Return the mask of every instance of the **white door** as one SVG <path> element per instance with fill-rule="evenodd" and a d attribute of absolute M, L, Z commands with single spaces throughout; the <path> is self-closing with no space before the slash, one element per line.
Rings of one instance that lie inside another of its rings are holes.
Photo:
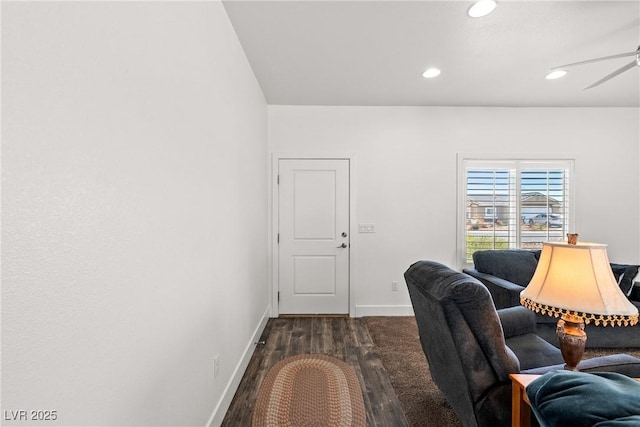
<path fill-rule="evenodd" d="M 278 163 L 279 178 L 279 219 L 279 259 L 278 274 L 279 314 L 349 314 L 349 159 L 280 159 Z"/>

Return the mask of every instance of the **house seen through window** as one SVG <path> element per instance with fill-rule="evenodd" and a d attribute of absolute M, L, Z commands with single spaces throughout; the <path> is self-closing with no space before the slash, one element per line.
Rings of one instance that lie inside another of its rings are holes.
<path fill-rule="evenodd" d="M 473 251 L 489 249 L 540 249 L 544 241 L 563 241 L 572 222 L 571 213 L 571 185 L 572 161 L 507 161 L 463 160 L 464 178 L 464 251 L 465 263 L 471 263 Z"/>

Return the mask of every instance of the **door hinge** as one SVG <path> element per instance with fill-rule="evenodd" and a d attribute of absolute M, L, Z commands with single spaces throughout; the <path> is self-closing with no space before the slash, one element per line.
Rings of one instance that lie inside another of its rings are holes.
<path fill-rule="evenodd" d="M 280 298 L 280 293 L 278 290 L 277 295 L 277 301 L 279 304 Z"/>
<path fill-rule="evenodd" d="M 279 239 L 280 241 L 279 236 L 279 232 L 277 235 L 277 242 L 279 245 Z"/>
<path fill-rule="evenodd" d="M 280 179 L 278 178 L 280 178 L 278 173 L 277 178 L 277 185 L 279 185 L 279 183 Z"/>

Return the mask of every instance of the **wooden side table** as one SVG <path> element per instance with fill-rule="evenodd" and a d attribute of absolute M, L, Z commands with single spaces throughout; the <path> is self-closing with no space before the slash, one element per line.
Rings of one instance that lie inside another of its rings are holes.
<path fill-rule="evenodd" d="M 532 381 L 541 376 L 539 375 L 525 374 L 510 374 L 509 376 L 512 381 L 512 427 L 530 427 L 531 413 L 530 403 L 527 395 L 525 389 Z"/>

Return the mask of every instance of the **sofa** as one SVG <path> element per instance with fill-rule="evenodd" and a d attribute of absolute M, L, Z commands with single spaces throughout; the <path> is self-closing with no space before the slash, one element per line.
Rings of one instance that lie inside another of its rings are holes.
<path fill-rule="evenodd" d="M 563 369 L 564 363 L 560 350 L 535 334 L 535 314 L 522 306 L 496 310 L 487 288 L 473 277 L 434 261 L 417 261 L 404 274 L 415 315 L 421 345 L 427 359 L 432 378 L 465 427 L 508 427 L 511 423 L 511 383 L 509 373 L 542 374 Z M 617 354 L 583 360 L 577 368 L 583 372 L 615 372 L 632 377 L 640 376 L 640 359 L 624 354 Z"/>
<path fill-rule="evenodd" d="M 497 309 L 520 306 L 520 292 L 528 285 L 537 267 L 540 251 L 518 250 L 483 250 L 473 253 L 474 268 L 464 269 L 463 272 L 478 279 L 488 288 Z M 634 326 L 597 326 L 592 323 L 585 326 L 587 337 L 586 348 L 640 348 L 640 323 Z M 612 271 L 622 290 L 629 299 L 631 303 L 640 309 L 640 285 L 635 286 L 639 269 L 637 265 L 611 263 Z M 557 346 L 556 326 L 558 318 L 536 313 L 537 334 L 550 343 Z"/>

